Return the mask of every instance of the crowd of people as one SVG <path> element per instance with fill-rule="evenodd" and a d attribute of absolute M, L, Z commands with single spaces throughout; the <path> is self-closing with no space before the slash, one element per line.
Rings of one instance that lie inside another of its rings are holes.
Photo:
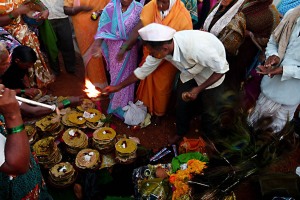
<path fill-rule="evenodd" d="M 52 113 L 49 109 L 34 107 L 16 100 L 15 95 L 23 95 L 30 99 L 34 98 L 48 87 L 61 72 L 58 54 L 61 53 L 66 72 L 72 74 L 76 73 L 76 60 L 72 30 L 85 68 L 85 78 L 89 80 L 102 92 L 110 93 L 110 101 L 107 112 L 124 120 L 124 112 L 122 108 L 132 101 L 140 100 L 147 108 L 155 125 L 159 126 L 163 116 L 167 114 L 171 100 L 176 102 L 176 132 L 167 139 L 170 144 L 178 143 L 189 130 L 190 121 L 198 108 L 201 116 L 201 129 L 204 134 L 209 133 L 213 126 L 211 112 L 217 112 L 216 107 L 224 91 L 233 91 L 238 94 L 246 94 L 242 103 L 243 109 L 253 108 L 247 119 L 250 126 L 255 127 L 258 119 L 265 116 L 273 117 L 273 121 L 270 126 L 275 134 L 283 129 L 286 123 L 292 120 L 300 102 L 300 55 L 297 51 L 300 47 L 300 0 L 283 0 L 275 6 L 272 0 L 221 0 L 217 2 L 212 0 L 153 0 L 149 1 L 121 0 L 103 1 L 69 0 L 0 0 L 0 142 L 0 199 L 52 199 L 47 192 L 38 164 L 31 151 L 21 115 L 36 117 Z M 249 81 L 249 76 L 253 72 L 259 77 L 255 87 Z M 67 103 L 75 105 L 82 101 L 82 97 L 70 97 Z M 24 16 L 30 17 L 37 24 L 26 22 Z M 176 99 L 171 98 L 176 89 Z M 249 94 L 249 85 L 254 87 Z M 59 104 L 60 109 L 65 104 Z"/>

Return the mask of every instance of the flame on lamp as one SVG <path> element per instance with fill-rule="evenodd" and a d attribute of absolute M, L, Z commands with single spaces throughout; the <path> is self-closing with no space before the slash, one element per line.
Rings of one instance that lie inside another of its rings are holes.
<path fill-rule="evenodd" d="M 97 90 L 95 86 L 87 79 L 85 81 L 85 86 L 86 88 L 82 91 L 86 92 L 86 93 L 89 98 L 95 98 L 97 97 L 102 93 L 98 90 Z"/>

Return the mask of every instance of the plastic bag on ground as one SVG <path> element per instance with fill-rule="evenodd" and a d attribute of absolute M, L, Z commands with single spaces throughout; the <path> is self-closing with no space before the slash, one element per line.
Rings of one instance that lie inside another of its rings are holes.
<path fill-rule="evenodd" d="M 145 105 L 144 105 L 142 101 L 138 101 L 134 104 L 133 102 L 129 101 L 127 106 L 126 106 L 121 109 L 125 112 L 124 117 L 125 120 L 124 121 L 125 124 L 131 125 L 133 126 L 138 125 L 143 122 L 144 122 L 145 118 L 147 114 L 147 109 Z"/>

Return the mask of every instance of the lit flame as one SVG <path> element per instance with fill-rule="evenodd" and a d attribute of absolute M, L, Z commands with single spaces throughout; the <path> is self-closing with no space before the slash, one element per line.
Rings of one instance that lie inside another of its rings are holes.
<path fill-rule="evenodd" d="M 97 90 L 95 86 L 87 79 L 85 81 L 85 86 L 86 88 L 82 91 L 86 92 L 86 93 L 89 98 L 93 98 L 98 97 L 101 93 L 101 92 Z"/>

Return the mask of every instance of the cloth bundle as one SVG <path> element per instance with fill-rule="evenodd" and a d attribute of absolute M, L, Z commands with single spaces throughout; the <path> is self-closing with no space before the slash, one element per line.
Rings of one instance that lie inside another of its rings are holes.
<path fill-rule="evenodd" d="M 180 143 L 179 148 L 179 154 L 182 154 L 190 152 L 196 152 L 205 153 L 206 151 L 205 147 L 206 145 L 205 141 L 200 137 L 196 139 L 189 139 L 185 137 L 184 137 L 182 142 Z"/>
<path fill-rule="evenodd" d="M 142 101 L 138 101 L 134 104 L 133 102 L 129 101 L 127 106 L 123 107 L 122 110 L 125 111 L 124 116 L 124 123 L 130 125 L 138 125 L 143 122 L 144 122 L 145 118 L 147 114 L 147 109 L 145 105 L 144 106 Z"/>

